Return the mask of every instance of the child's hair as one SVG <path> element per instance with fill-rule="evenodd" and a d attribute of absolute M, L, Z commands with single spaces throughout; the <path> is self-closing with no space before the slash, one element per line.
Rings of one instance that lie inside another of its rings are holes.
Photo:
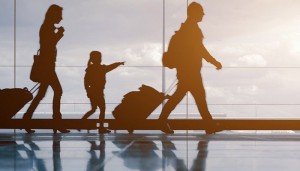
<path fill-rule="evenodd" d="M 94 64 L 97 60 L 100 60 L 102 55 L 101 52 L 97 51 L 92 51 L 90 54 L 90 58 L 88 62 L 87 67 L 89 67 Z"/>

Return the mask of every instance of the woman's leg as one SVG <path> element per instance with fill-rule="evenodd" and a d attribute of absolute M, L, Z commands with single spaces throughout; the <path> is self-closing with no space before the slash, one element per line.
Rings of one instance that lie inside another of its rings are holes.
<path fill-rule="evenodd" d="M 60 107 L 62 92 L 62 88 L 56 73 L 55 74 L 55 70 L 51 78 L 50 79 L 50 85 L 52 88 L 54 92 L 53 103 L 53 116 L 54 122 L 58 125 L 62 118 L 61 112 L 60 111 Z M 53 129 L 54 133 L 58 132 L 56 131 L 58 130 L 63 133 L 67 133 L 70 132 L 70 131 L 64 128 L 59 128 L 61 129 Z"/>
<path fill-rule="evenodd" d="M 34 111 L 35 111 L 40 102 L 44 97 L 46 93 L 47 89 L 49 85 L 46 83 L 41 83 L 37 94 L 33 100 L 31 104 L 27 110 L 25 114 L 24 112 L 23 118 L 25 121 L 31 119 Z M 35 131 L 31 129 L 27 128 L 25 129 L 27 133 L 34 133 Z"/>
<path fill-rule="evenodd" d="M 61 85 L 56 73 L 54 72 L 51 79 L 50 85 L 52 88 L 54 92 L 53 103 L 53 118 L 56 119 L 60 119 L 62 118 L 60 110 L 61 99 L 62 93 L 63 92 L 62 89 Z"/>
<path fill-rule="evenodd" d="M 41 83 L 37 94 L 33 100 L 31 104 L 27 110 L 23 117 L 23 119 L 31 119 L 34 111 L 35 111 L 40 102 L 45 96 L 47 89 L 49 85 L 46 83 Z"/>

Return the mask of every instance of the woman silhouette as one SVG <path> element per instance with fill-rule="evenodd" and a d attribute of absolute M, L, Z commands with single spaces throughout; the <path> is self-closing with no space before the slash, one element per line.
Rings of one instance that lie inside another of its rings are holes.
<path fill-rule="evenodd" d="M 53 103 L 53 118 L 56 125 L 60 121 L 62 117 L 60 111 L 60 104 L 62 93 L 62 88 L 56 73 L 55 69 L 56 55 L 57 53 L 56 46 L 58 42 L 64 35 L 64 27 L 55 28 L 55 24 L 59 24 L 62 19 L 62 12 L 63 8 L 57 5 L 53 4 L 48 9 L 45 15 L 44 23 L 41 26 L 39 34 L 40 38 L 40 59 L 43 66 L 43 71 L 38 74 L 42 74 L 38 77 L 43 79 L 40 82 L 40 87 L 38 93 L 34 99 L 26 112 L 23 117 L 23 119 L 27 120 L 31 119 L 33 113 L 42 99 L 43 99 L 49 86 L 51 86 L 54 92 Z M 71 131 L 64 129 L 58 129 L 62 133 L 67 133 Z M 31 129 L 24 129 L 29 133 L 34 133 L 35 131 Z M 56 133 L 57 129 L 52 130 Z"/>

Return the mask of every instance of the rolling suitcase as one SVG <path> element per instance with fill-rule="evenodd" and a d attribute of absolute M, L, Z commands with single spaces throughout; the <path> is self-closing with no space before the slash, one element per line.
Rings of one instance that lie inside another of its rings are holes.
<path fill-rule="evenodd" d="M 33 99 L 33 93 L 40 87 L 37 87 L 39 83 L 38 83 L 29 91 L 26 87 L 22 89 L 23 88 L 18 88 L 4 89 L 0 90 L 0 122 L 11 119 L 18 111 L 22 109 L 25 105 L 26 104 Z"/>
<path fill-rule="evenodd" d="M 142 85 L 139 89 L 139 91 L 133 91 L 126 94 L 122 100 L 121 104 L 120 104 L 116 107 L 112 113 L 116 120 L 118 120 L 124 124 L 133 126 L 135 124 L 140 122 L 138 121 L 146 120 L 149 115 L 166 99 L 166 96 L 162 93 L 149 86 L 145 85 Z M 129 132 L 132 132 L 134 130 L 128 129 Z"/>

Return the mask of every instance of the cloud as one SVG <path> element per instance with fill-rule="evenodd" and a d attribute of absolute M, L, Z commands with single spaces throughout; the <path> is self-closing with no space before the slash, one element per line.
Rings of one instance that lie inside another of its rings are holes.
<path fill-rule="evenodd" d="M 136 45 L 131 48 L 126 48 L 124 54 L 125 58 L 129 61 L 127 63 L 130 65 L 139 65 L 144 66 L 142 65 L 153 66 L 160 66 L 162 65 L 161 61 L 162 55 L 162 45 L 159 43 L 145 43 L 141 45 Z"/>
<path fill-rule="evenodd" d="M 257 66 L 261 67 L 262 66 L 266 66 L 267 62 L 261 55 L 254 54 L 252 55 L 247 55 L 239 58 L 238 60 L 241 62 L 246 64 L 246 66 Z"/>

